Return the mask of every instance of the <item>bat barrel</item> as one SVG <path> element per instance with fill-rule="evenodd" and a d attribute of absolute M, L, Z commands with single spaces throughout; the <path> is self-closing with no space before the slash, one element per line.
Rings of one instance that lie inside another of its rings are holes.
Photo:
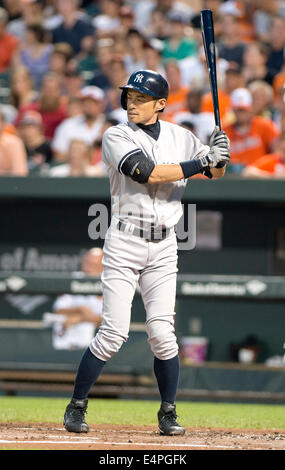
<path fill-rule="evenodd" d="M 201 24 L 201 28 L 206 59 L 208 68 L 210 85 L 213 103 L 214 113 L 215 119 L 215 123 L 221 130 L 220 112 L 219 108 L 218 91 L 217 83 L 216 62 L 215 40 L 213 20 L 212 10 L 205 9 L 200 12 Z"/>

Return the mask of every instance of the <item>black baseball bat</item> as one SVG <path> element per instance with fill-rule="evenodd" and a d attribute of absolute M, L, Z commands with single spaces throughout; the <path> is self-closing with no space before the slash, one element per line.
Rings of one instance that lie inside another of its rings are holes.
<path fill-rule="evenodd" d="M 215 121 L 215 125 L 221 130 L 221 125 L 219 105 L 217 80 L 216 65 L 215 37 L 212 11 L 207 9 L 200 11 L 201 24 L 201 28 L 203 40 L 204 47 L 208 69 L 210 85 L 213 103 Z"/>

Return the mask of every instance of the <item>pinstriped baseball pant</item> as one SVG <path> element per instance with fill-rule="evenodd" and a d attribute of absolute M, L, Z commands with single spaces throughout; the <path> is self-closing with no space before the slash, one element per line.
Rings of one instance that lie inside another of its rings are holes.
<path fill-rule="evenodd" d="M 136 236 L 119 231 L 112 222 L 105 238 L 103 264 L 104 268 L 102 276 L 103 294 L 103 321 L 96 335 L 89 346 L 95 356 L 103 361 L 110 359 L 128 338 L 131 316 L 132 303 L 136 287 L 138 282 L 146 313 L 146 331 L 151 350 L 158 359 L 165 360 L 175 357 L 178 352 L 178 348 L 174 326 L 177 268 L 177 239 L 174 231 L 162 241 L 150 242 Z"/>

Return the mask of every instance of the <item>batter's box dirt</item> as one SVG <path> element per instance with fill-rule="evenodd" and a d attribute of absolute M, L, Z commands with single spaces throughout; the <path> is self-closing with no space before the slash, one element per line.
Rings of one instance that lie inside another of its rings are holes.
<path fill-rule="evenodd" d="M 99 424 L 90 426 L 90 433 L 84 434 L 68 433 L 59 423 L 0 423 L 0 449 L 16 449 L 69 450 L 148 450 L 210 450 L 285 450 L 285 430 L 263 430 L 204 428 L 187 428 L 185 436 L 162 436 L 158 433 L 157 428 L 148 426 L 142 427 Z"/>

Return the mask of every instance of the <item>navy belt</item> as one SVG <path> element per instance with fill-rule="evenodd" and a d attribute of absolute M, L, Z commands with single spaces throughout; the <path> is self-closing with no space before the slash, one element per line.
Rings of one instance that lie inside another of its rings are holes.
<path fill-rule="evenodd" d="M 150 227 L 152 228 L 148 231 L 133 225 L 132 224 L 132 229 L 127 231 L 131 234 L 135 236 L 137 236 L 146 240 L 146 241 L 150 241 L 155 242 L 160 241 L 164 239 L 169 235 L 170 231 L 170 229 L 165 227 L 156 228 L 153 226 Z M 124 221 L 119 221 L 117 225 L 117 228 L 121 231 L 125 232 L 127 228 L 127 223 L 123 222 Z"/>

